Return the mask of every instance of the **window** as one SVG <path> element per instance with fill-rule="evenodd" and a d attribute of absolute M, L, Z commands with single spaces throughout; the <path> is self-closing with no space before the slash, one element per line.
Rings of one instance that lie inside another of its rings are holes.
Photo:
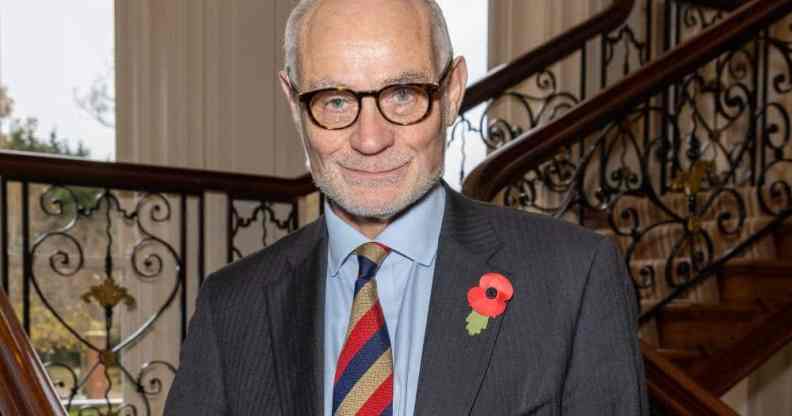
<path fill-rule="evenodd" d="M 99 160 L 113 160 L 115 141 L 114 116 L 114 13 L 112 0 L 81 2 L 59 2 L 48 0 L 0 0 L 0 83 L 5 89 L 5 95 L 12 100 L 12 106 L 0 105 L 0 125 L 5 141 L 5 147 L 14 146 L 20 147 L 20 130 L 31 134 L 41 146 L 21 145 L 23 149 L 56 153 L 67 153 Z M 9 144 L 15 131 L 16 145 Z"/>
<path fill-rule="evenodd" d="M 0 148 L 70 155 L 101 160 L 113 160 L 115 151 L 114 58 L 114 12 L 112 0 L 61 2 L 49 0 L 0 0 Z M 86 406 L 98 409 L 104 404 L 120 404 L 123 388 L 121 371 L 111 366 L 104 372 L 98 351 L 90 349 L 56 318 L 56 314 L 90 343 L 102 348 L 106 339 L 117 340 L 120 336 L 117 329 L 106 336 L 103 311 L 89 308 L 79 297 L 87 291 L 86 284 L 78 284 L 76 279 L 45 265 L 47 255 L 35 261 L 33 274 L 39 278 L 42 296 L 30 289 L 30 278 L 22 273 L 22 251 L 20 222 L 22 193 L 20 184 L 14 183 L 7 188 L 9 232 L 9 297 L 20 315 L 28 318 L 32 342 L 63 398 L 71 399 L 72 410 Z M 31 198 L 30 235 L 41 236 L 46 231 L 62 229 L 67 215 L 51 215 L 60 209 Z M 30 195 L 49 194 L 44 200 L 68 200 L 65 189 L 55 187 L 48 193 L 44 184 L 30 184 Z M 95 190 L 74 187 L 71 194 L 84 206 L 93 205 Z M 82 238 L 88 241 L 102 235 L 102 223 L 91 224 L 89 217 L 80 221 L 88 224 Z M 85 245 L 86 269 L 103 254 Z M 70 391 L 75 377 L 86 382 L 73 395 Z M 67 242 L 62 246 L 69 250 Z"/>

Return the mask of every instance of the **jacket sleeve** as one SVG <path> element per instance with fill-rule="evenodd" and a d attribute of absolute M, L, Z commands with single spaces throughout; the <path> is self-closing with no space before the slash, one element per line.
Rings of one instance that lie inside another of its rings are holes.
<path fill-rule="evenodd" d="M 567 416 L 588 416 L 597 415 L 620 416 L 649 416 L 643 363 L 638 342 L 638 306 L 632 282 L 627 272 L 626 265 L 615 244 L 609 239 L 603 238 L 599 243 L 590 266 L 575 325 L 573 345 L 567 368 L 563 392 L 562 415 Z"/>
<path fill-rule="evenodd" d="M 166 401 L 164 416 L 218 416 L 227 414 L 227 409 L 223 384 L 223 376 L 219 350 L 214 327 L 210 295 L 210 288 L 213 280 L 208 278 L 199 292 L 195 313 L 190 322 L 186 339 L 182 344 L 180 356 L 180 365 Z"/>

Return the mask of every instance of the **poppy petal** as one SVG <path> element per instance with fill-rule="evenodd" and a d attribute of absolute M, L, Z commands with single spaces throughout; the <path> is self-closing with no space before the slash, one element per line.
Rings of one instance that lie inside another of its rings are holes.
<path fill-rule="evenodd" d="M 486 297 L 484 290 L 479 287 L 473 287 L 468 291 L 467 295 L 468 303 L 472 308 L 474 304 L 481 299 Z"/>
<path fill-rule="evenodd" d="M 504 302 L 500 302 L 496 299 L 491 299 L 484 297 L 470 304 L 476 312 L 482 315 L 489 317 L 495 317 L 499 315 L 504 311 L 506 306 Z"/>
<path fill-rule="evenodd" d="M 481 277 L 479 287 L 485 290 L 490 287 L 494 287 L 498 292 L 498 299 L 509 300 L 513 295 L 513 287 L 508 278 L 499 273 L 490 272 L 485 274 Z"/>
<path fill-rule="evenodd" d="M 496 302 L 493 306 L 490 317 L 494 318 L 500 316 L 505 311 L 506 307 L 506 303 L 504 302 Z"/>

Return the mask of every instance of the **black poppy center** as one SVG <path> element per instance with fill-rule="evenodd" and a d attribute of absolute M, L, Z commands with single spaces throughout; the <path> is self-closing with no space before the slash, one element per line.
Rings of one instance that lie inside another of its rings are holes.
<path fill-rule="evenodd" d="M 490 299 L 494 299 L 496 298 L 498 293 L 497 289 L 493 287 L 490 287 L 486 289 L 485 293 L 486 297 Z"/>

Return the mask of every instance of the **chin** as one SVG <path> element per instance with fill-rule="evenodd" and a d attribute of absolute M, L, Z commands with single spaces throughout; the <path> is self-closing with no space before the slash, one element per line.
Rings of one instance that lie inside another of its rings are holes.
<path fill-rule="evenodd" d="M 331 179 L 324 177 L 315 176 L 314 180 L 323 193 L 345 211 L 351 215 L 369 218 L 388 219 L 402 212 L 427 193 L 439 180 L 442 175 L 442 170 L 437 173 L 416 179 L 407 180 L 403 179 L 395 184 L 350 185 L 338 177 Z"/>
<path fill-rule="evenodd" d="M 384 219 L 392 217 L 402 211 L 407 206 L 400 196 L 407 192 L 383 192 L 381 189 L 367 193 L 360 192 L 347 195 L 342 208 L 355 215 L 366 217 L 370 217 Z"/>

